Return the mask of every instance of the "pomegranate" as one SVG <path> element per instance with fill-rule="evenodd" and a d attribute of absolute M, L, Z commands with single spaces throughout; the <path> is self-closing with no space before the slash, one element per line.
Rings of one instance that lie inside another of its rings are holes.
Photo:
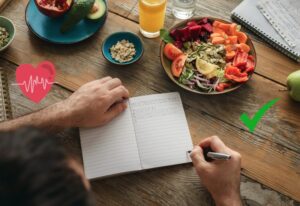
<path fill-rule="evenodd" d="M 38 8 L 40 12 L 47 16 L 52 17 L 58 17 L 62 15 L 67 12 L 70 8 L 73 0 L 35 0 L 35 3 Z"/>

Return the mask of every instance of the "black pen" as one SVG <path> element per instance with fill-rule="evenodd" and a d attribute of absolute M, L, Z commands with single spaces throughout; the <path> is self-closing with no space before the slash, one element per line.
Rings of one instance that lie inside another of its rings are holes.
<path fill-rule="evenodd" d="M 210 151 L 206 153 L 203 155 L 207 158 L 205 159 L 209 158 L 213 160 L 229 160 L 231 157 L 231 155 L 224 153 L 212 152 Z M 188 151 L 189 155 L 191 152 L 192 151 Z"/>

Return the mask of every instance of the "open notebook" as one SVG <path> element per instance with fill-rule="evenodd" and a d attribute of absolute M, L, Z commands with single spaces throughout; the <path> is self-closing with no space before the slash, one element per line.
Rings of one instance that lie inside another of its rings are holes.
<path fill-rule="evenodd" d="M 8 79 L 6 71 L 4 68 L 0 67 L 0 122 L 3 121 L 11 119 L 12 117 L 11 105 L 9 93 Z"/>
<path fill-rule="evenodd" d="M 88 179 L 90 179 L 153 168 L 191 162 L 187 151 L 192 149 L 192 142 L 181 100 L 178 93 L 168 93 L 166 94 L 158 94 L 131 98 L 128 102 L 128 109 L 107 125 L 99 128 L 87 129 L 80 129 L 80 134 L 85 174 Z"/>

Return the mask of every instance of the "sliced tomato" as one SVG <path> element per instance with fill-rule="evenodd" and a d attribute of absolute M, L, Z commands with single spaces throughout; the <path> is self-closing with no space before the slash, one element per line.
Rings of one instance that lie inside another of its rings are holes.
<path fill-rule="evenodd" d="M 238 38 L 239 43 L 246 43 L 248 38 L 246 34 L 243 32 L 236 32 L 236 35 Z"/>
<path fill-rule="evenodd" d="M 229 60 L 233 59 L 236 55 L 236 52 L 234 51 L 227 51 L 226 54 L 226 59 Z"/>
<path fill-rule="evenodd" d="M 229 36 L 228 39 L 229 39 L 231 44 L 237 44 L 238 40 L 237 36 Z"/>
<path fill-rule="evenodd" d="M 227 40 L 226 38 L 224 44 L 227 45 L 231 44 L 230 39 L 227 38 Z"/>
<path fill-rule="evenodd" d="M 217 87 L 216 88 L 217 91 L 220 92 L 221 92 L 230 87 L 231 87 L 232 84 L 230 83 L 219 83 Z"/>
<path fill-rule="evenodd" d="M 237 24 L 236 23 L 232 23 L 230 26 L 229 30 L 229 34 L 231 35 L 235 35 L 237 31 Z"/>
<path fill-rule="evenodd" d="M 227 52 L 236 51 L 237 47 L 234 45 L 227 45 L 226 44 L 225 49 Z"/>
<path fill-rule="evenodd" d="M 213 38 L 212 39 L 212 44 L 223 44 L 225 41 L 226 40 L 222 37 L 215 37 Z"/>
<path fill-rule="evenodd" d="M 222 34 L 218 33 L 213 33 L 209 36 L 212 38 L 217 37 L 222 37 Z"/>
<path fill-rule="evenodd" d="M 174 60 L 179 56 L 183 54 L 183 52 L 171 43 L 168 43 L 164 48 L 164 54 L 168 59 L 173 61 Z"/>
<path fill-rule="evenodd" d="M 217 27 L 221 24 L 223 23 L 221 22 L 216 20 L 213 22 L 213 26 L 216 27 Z"/>
<path fill-rule="evenodd" d="M 229 24 L 224 23 L 220 23 L 218 26 L 218 28 L 223 29 L 221 30 L 225 31 L 225 33 L 229 34 L 229 30 L 231 25 Z"/>
<path fill-rule="evenodd" d="M 253 61 L 255 61 L 254 56 L 250 55 L 248 55 L 248 59 L 249 59 Z"/>
<path fill-rule="evenodd" d="M 245 72 L 249 74 L 250 73 L 254 72 L 255 65 L 253 56 L 249 55 L 248 58 L 248 60 L 245 68 L 246 68 Z"/>
<path fill-rule="evenodd" d="M 218 27 L 213 27 L 213 33 L 218 33 L 222 35 L 222 37 L 225 33 L 226 32 Z"/>
<path fill-rule="evenodd" d="M 230 80 L 241 83 L 244 82 L 248 81 L 249 77 L 248 79 L 248 74 L 245 72 L 241 72 L 239 68 L 237 67 L 231 66 L 227 66 L 225 70 L 225 75 L 223 76 L 229 80 Z"/>
<path fill-rule="evenodd" d="M 179 56 L 172 62 L 171 69 L 173 76 L 177 77 L 181 77 L 180 76 L 183 70 L 185 64 L 186 58 L 187 60 L 187 55 L 183 54 Z"/>
<path fill-rule="evenodd" d="M 250 48 L 247 44 L 243 43 L 241 43 L 236 46 L 242 51 L 248 53 L 250 52 Z"/>
<path fill-rule="evenodd" d="M 233 61 L 233 66 L 237 67 L 241 67 L 246 66 L 248 59 L 248 53 L 239 51 L 239 53 L 238 51 Z"/>

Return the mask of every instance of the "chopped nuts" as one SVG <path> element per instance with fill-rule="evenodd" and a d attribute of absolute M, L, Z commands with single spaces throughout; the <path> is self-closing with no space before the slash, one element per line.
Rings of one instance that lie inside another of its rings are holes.
<path fill-rule="evenodd" d="M 9 34 L 5 28 L 4 27 L 0 27 L 0 48 L 4 47 L 9 41 Z"/>
<path fill-rule="evenodd" d="M 123 39 L 124 40 L 119 41 L 114 45 L 110 48 L 110 50 L 112 58 L 121 63 L 128 62 L 132 60 L 136 53 L 136 50 L 133 43 L 132 43 L 127 40 Z"/>

